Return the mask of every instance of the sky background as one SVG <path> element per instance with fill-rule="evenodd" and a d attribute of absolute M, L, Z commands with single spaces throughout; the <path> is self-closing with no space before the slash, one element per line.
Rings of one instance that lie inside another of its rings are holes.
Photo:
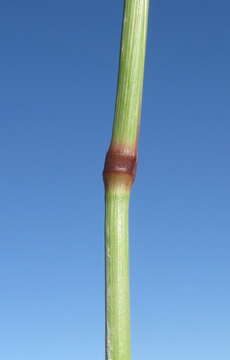
<path fill-rule="evenodd" d="M 0 252 L 0 358 L 6 360 L 64 360 L 89 359 L 100 360 L 104 358 L 104 261 L 103 218 L 104 214 L 102 172 L 104 157 L 110 139 L 114 108 L 122 11 L 122 1 L 53 1 L 2 0 L 0 4 Z M 132 295 L 132 342 L 133 360 L 147 359 L 168 360 L 230 360 L 229 336 L 230 330 L 230 166 L 230 121 L 229 92 L 230 88 L 229 1 L 193 0 L 151 0 L 138 171 L 132 194 L 130 214 L 131 291 Z"/>

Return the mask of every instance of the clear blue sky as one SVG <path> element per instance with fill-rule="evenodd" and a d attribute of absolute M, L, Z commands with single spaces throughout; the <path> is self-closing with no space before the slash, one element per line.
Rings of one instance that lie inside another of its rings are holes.
<path fill-rule="evenodd" d="M 122 1 L 30 1 L 2 0 L 0 6 L 0 182 L 1 190 L 0 213 L 0 358 L 6 360 L 64 360 L 89 359 L 100 360 L 104 358 L 104 302 L 103 187 L 101 174 L 106 149 L 110 138 L 114 107 L 122 8 Z M 230 146 L 230 123 L 229 92 L 230 88 L 229 1 L 209 1 L 156 0 L 151 3 L 138 173 L 132 196 L 130 224 L 133 360 L 147 359 L 168 360 L 229 360 L 230 306 L 230 170 L 229 166 Z"/>

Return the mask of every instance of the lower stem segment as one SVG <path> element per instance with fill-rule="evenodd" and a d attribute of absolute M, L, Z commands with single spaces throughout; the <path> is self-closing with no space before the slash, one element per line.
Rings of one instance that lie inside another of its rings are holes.
<path fill-rule="evenodd" d="M 130 308 L 129 285 L 129 251 L 128 228 L 128 218 L 130 191 L 127 187 L 119 186 L 106 189 L 105 196 L 105 228 L 106 274 L 106 360 L 130 360 L 131 356 L 130 345 Z"/>

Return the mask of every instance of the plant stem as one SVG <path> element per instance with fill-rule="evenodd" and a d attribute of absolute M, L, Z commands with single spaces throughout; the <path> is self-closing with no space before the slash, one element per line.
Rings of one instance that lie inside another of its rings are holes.
<path fill-rule="evenodd" d="M 138 134 L 142 98 L 143 80 L 145 55 L 148 13 L 148 0 L 126 0 L 125 2 L 122 33 L 118 82 L 115 115 L 113 127 L 112 141 L 113 143 L 118 141 L 131 147 L 135 145 Z"/>
<path fill-rule="evenodd" d="M 148 12 L 148 0 L 125 0 L 120 56 L 119 72 L 115 112 L 111 144 L 107 153 L 103 172 L 105 187 L 105 216 L 106 280 L 106 360 L 130 360 L 131 356 L 130 345 L 130 310 L 129 287 L 129 261 L 128 226 L 129 202 L 131 187 L 135 177 L 137 158 L 137 144 L 141 109 L 146 39 Z"/>
<path fill-rule="evenodd" d="M 130 326 L 129 291 L 128 246 L 128 217 L 129 195 L 129 191 L 106 191 L 106 237 L 107 241 L 106 246 L 106 265 L 107 271 L 106 275 L 107 281 L 107 341 L 106 347 L 107 351 L 107 359 L 130 359 Z"/>

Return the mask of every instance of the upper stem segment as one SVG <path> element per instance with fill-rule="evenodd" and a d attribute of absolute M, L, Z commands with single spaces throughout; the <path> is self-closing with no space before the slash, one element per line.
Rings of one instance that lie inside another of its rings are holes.
<path fill-rule="evenodd" d="M 120 59 L 115 114 L 113 126 L 112 145 L 120 144 L 135 150 L 136 146 L 139 126 L 141 109 L 143 82 L 144 67 L 146 43 L 146 37 L 148 17 L 148 12 L 149 0 L 126 0 L 125 2 L 122 33 L 120 53 Z"/>

